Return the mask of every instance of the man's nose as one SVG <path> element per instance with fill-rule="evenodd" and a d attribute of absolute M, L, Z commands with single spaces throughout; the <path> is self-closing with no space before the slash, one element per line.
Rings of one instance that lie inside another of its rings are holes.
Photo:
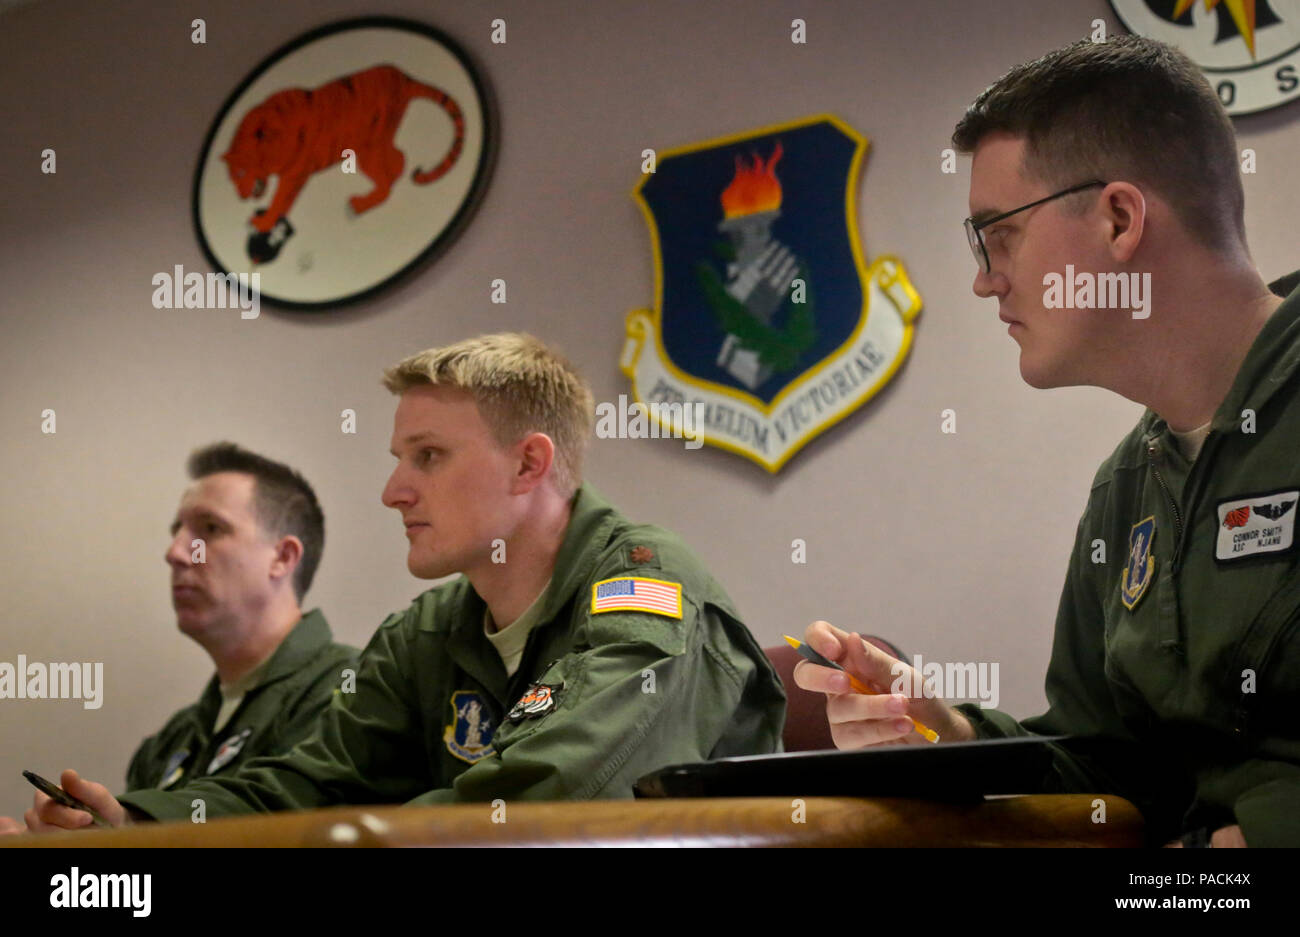
<path fill-rule="evenodd" d="M 191 565 L 191 556 L 188 533 L 182 528 L 173 538 L 164 556 L 164 560 L 170 565 L 178 565 L 187 566 Z"/>
<path fill-rule="evenodd" d="M 398 509 L 405 505 L 412 503 L 411 487 L 403 482 L 401 475 L 401 466 L 397 466 L 391 474 L 381 494 L 381 500 L 384 505 L 391 508 Z"/>
<path fill-rule="evenodd" d="M 987 273 L 980 269 L 976 275 L 972 287 L 974 293 L 981 298 L 1002 297 L 1007 291 L 1010 285 L 1006 277 L 999 273 Z"/>

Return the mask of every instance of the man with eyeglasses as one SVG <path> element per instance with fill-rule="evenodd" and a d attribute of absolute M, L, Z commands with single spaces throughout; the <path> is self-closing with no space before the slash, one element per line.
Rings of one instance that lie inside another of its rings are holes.
<path fill-rule="evenodd" d="M 1247 253 L 1236 139 L 1229 119 L 1198 67 L 1179 51 L 1155 41 L 1128 35 L 1103 43 L 1079 42 L 1012 70 L 977 98 L 953 132 L 954 147 L 973 156 L 966 233 L 977 264 L 973 292 L 998 301 L 1000 317 L 1019 346 L 1022 378 L 1033 387 L 1102 386 L 1149 408 L 1095 475 L 1068 568 L 1046 682 L 1049 711 L 1024 721 L 971 704 L 953 707 L 936 698 L 851 693 L 846 674 L 802 662 L 794 673 L 799 686 L 827 693 L 832 734 L 838 748 L 916 742 L 909 717 L 938 731 L 943 741 L 1062 734 L 1044 790 L 1124 795 L 1142 810 L 1152 844 L 1219 846 L 1300 845 L 1300 732 L 1293 715 L 1300 688 L 1300 555 L 1296 535 L 1300 478 L 1300 291 L 1271 293 Z M 881 690 L 894 684 L 899 663 L 844 631 L 818 621 L 807 628 L 807 643 Z M 1072 272 L 1091 288 L 1085 304 L 1050 303 L 1045 286 Z M 1137 275 L 1151 284 L 1143 314 L 1119 286 Z"/>

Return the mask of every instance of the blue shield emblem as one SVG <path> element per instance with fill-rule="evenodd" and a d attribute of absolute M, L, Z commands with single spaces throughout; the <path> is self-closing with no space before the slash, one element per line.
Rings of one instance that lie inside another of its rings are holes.
<path fill-rule="evenodd" d="M 1130 536 L 1130 549 L 1121 585 L 1121 598 L 1124 604 L 1129 610 L 1133 610 L 1144 594 L 1153 578 L 1155 560 L 1151 552 L 1155 529 L 1154 516 L 1150 516 L 1133 526 Z"/>
<path fill-rule="evenodd" d="M 444 742 L 449 752 L 458 759 L 473 764 L 495 753 L 495 749 L 491 743 L 495 728 L 492 722 L 491 712 L 478 692 L 466 691 L 455 691 L 451 697 L 452 721 L 445 729 Z"/>
<path fill-rule="evenodd" d="M 158 789 L 166 789 L 173 785 L 184 773 L 184 764 L 188 758 L 190 753 L 189 749 L 182 749 L 175 752 L 170 758 L 158 784 Z"/>
<path fill-rule="evenodd" d="M 621 368 L 631 380 L 634 397 L 671 436 L 690 406 L 703 441 L 748 457 L 775 473 L 807 442 L 872 397 L 898 370 L 909 349 L 920 300 L 899 260 L 885 255 L 864 265 L 857 229 L 856 179 L 868 144 L 862 136 L 833 116 L 819 117 L 660 153 L 655 172 L 646 174 L 634 194 L 649 223 L 655 271 L 655 308 L 629 314 Z"/>

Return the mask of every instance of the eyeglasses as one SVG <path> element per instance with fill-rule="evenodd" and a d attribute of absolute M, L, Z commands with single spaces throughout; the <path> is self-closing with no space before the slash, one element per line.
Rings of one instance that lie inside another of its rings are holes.
<path fill-rule="evenodd" d="M 1099 180 L 1094 180 L 1061 191 L 979 222 L 975 222 L 970 218 L 965 219 L 964 226 L 972 252 L 982 271 L 987 274 L 991 272 L 991 264 L 981 234 L 982 229 L 1016 214 L 1049 201 L 1093 187 L 1109 184 Z"/>

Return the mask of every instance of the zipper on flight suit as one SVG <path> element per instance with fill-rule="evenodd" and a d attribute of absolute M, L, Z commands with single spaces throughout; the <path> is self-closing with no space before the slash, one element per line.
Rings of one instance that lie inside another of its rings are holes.
<path fill-rule="evenodd" d="M 1156 617 L 1156 635 L 1160 648 L 1183 654 L 1181 625 L 1177 599 L 1177 571 L 1180 559 L 1184 529 L 1182 514 L 1173 495 L 1156 465 L 1157 445 L 1154 441 L 1148 441 L 1147 451 L 1149 467 L 1173 514 L 1175 528 L 1173 558 L 1167 567 L 1157 570 L 1155 574 L 1157 581 L 1147 587 L 1154 586 L 1154 599 L 1159 605 Z"/>
<path fill-rule="evenodd" d="M 1184 495 L 1190 495 L 1187 504 L 1194 505 L 1204 485 L 1200 483 L 1208 477 L 1208 467 L 1223 435 L 1212 430 L 1204 441 L 1197 458 L 1192 464 L 1184 488 Z M 1251 717 L 1251 712 L 1248 705 L 1243 701 L 1232 707 L 1232 731 L 1238 740 L 1244 739 Z M 1175 556 L 1171 566 L 1175 578 L 1181 569 L 1182 541 L 1181 534 L 1175 548 Z M 1226 671 L 1229 675 L 1240 672 L 1245 662 L 1245 653 L 1239 650 L 1232 666 Z M 1271 645 L 1255 669 L 1257 676 L 1263 672 L 1263 666 L 1272 652 Z M 1172 504 L 1172 496 L 1152 463 L 1152 470 Z M 1174 505 L 1176 526 L 1182 519 Z M 1149 443 L 1148 450 L 1150 456 L 1155 446 Z M 1281 630 L 1288 630 L 1292 626 L 1288 625 Z M 1229 677 L 1234 682 L 1239 678 Z"/>
<path fill-rule="evenodd" d="M 1192 515 L 1208 482 L 1209 470 L 1206 466 L 1214 459 L 1214 454 L 1224 434 L 1210 429 L 1195 460 L 1187 471 L 1187 481 L 1183 483 L 1183 499 L 1187 506 L 1188 517 Z M 1178 531 L 1178 542 L 1174 546 L 1174 577 L 1183 567 L 1183 548 L 1182 517 L 1179 513 L 1177 504 L 1174 504 L 1174 524 Z M 1165 492 L 1173 503 L 1173 496 L 1167 488 Z M 1152 466 L 1152 472 L 1156 472 L 1157 467 Z M 1155 476 L 1160 482 L 1160 472 Z M 1165 487 L 1162 481 L 1160 487 Z"/>
<path fill-rule="evenodd" d="M 1164 493 L 1173 513 L 1175 525 L 1174 569 L 1177 570 L 1181 554 L 1183 531 L 1182 517 L 1176 501 L 1155 464 L 1155 460 L 1157 448 L 1155 442 L 1148 442 L 1147 454 L 1150 468 L 1159 486 Z"/>
<path fill-rule="evenodd" d="M 1161 616 L 1160 639 L 1162 646 L 1174 648 L 1183 653 L 1182 642 L 1181 615 L 1177 599 L 1178 577 L 1181 567 L 1184 543 L 1188 529 L 1177 501 L 1156 464 L 1159 447 L 1154 438 L 1147 441 L 1148 465 L 1171 510 L 1174 520 L 1174 546 L 1172 559 L 1168 567 L 1169 586 L 1172 591 L 1168 599 L 1171 607 Z M 1214 444 L 1218 442 L 1212 430 L 1204 442 L 1198 457 L 1190 466 L 1183 490 L 1186 503 L 1193 507 L 1198 499 L 1202 481 L 1208 473 L 1206 466 L 1210 460 Z M 1165 622 L 1166 618 L 1171 616 L 1172 620 Z"/>
<path fill-rule="evenodd" d="M 1208 473 L 1206 466 L 1211 461 L 1221 435 L 1211 430 L 1204 441 L 1197 457 L 1190 467 L 1184 487 L 1184 496 L 1190 512 L 1194 508 L 1204 486 L 1200 484 L 1206 477 Z M 1175 499 L 1155 464 L 1157 447 L 1155 441 L 1149 441 L 1147 447 L 1149 466 L 1159 486 L 1164 493 L 1173 513 L 1175 524 L 1175 544 L 1171 570 L 1175 577 L 1181 568 L 1185 529 L 1182 514 Z"/>

